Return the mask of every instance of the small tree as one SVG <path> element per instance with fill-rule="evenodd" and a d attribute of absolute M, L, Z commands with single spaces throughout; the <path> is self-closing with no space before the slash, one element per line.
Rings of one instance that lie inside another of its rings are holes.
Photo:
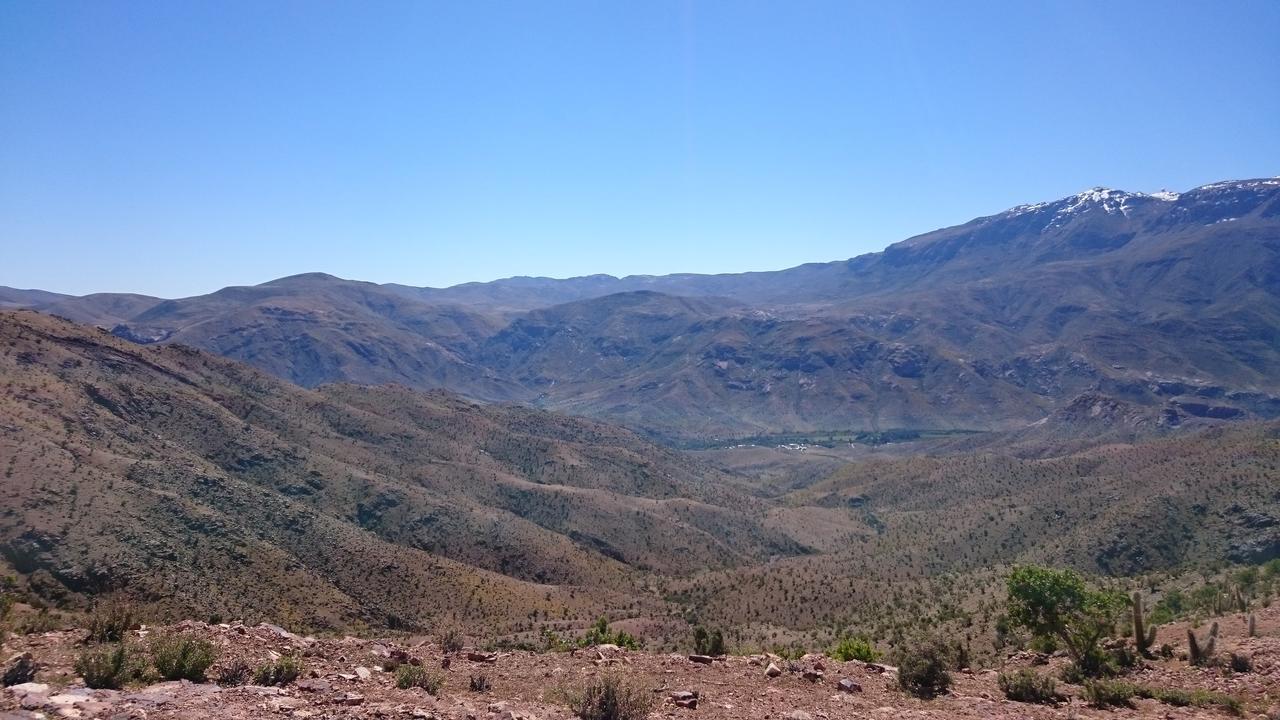
<path fill-rule="evenodd" d="M 1035 566 L 1016 567 L 1008 579 L 1008 613 L 1011 623 L 1027 630 L 1037 637 L 1051 638 L 1064 647 L 1082 674 L 1095 677 L 1105 673 L 1108 666 L 1106 656 L 1101 647 L 1101 641 L 1113 628 L 1117 619 L 1127 605 L 1127 599 L 1123 594 L 1111 591 L 1090 589 L 1080 575 L 1069 569 L 1059 570 Z"/>

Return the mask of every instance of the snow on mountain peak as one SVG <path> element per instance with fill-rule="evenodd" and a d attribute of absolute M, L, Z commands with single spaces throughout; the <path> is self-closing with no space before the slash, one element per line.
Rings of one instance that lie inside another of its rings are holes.
<path fill-rule="evenodd" d="M 1047 226 L 1049 228 L 1063 225 L 1073 216 L 1090 209 L 1097 208 L 1108 214 L 1120 213 L 1127 216 L 1135 201 L 1152 200 L 1172 203 L 1180 197 L 1179 193 L 1163 190 L 1152 194 L 1129 192 L 1099 186 L 1056 201 L 1021 205 L 1010 210 L 1006 214 L 1011 217 L 1048 209 L 1053 209 L 1053 216 Z"/>

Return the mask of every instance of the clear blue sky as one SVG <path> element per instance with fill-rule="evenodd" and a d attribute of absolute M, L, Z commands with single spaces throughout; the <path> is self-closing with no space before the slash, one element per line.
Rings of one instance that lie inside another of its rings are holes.
<path fill-rule="evenodd" d="M 1265 0 L 926 2 L 664 2 L 488 2 L 191 2 L 5 0 L 0 6 L 0 284 L 77 293 L 111 290 L 180 296 L 312 270 L 366 280 L 435 286 L 507 276 L 743 271 L 847 258 L 936 227 L 1098 185 L 1148 191 L 1280 173 L 1280 2 Z"/>

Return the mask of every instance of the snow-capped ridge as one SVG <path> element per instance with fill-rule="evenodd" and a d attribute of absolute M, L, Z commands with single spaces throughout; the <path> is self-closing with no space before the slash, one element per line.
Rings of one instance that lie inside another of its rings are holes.
<path fill-rule="evenodd" d="M 1150 200 L 1164 202 L 1173 202 L 1182 197 L 1180 193 L 1164 190 L 1152 193 L 1132 192 L 1097 186 L 1085 191 L 1054 201 L 1020 205 L 1006 212 L 1005 215 L 1012 217 L 1049 208 L 1054 208 L 1054 216 L 1047 227 L 1059 226 L 1072 216 L 1093 208 L 1098 208 L 1109 214 L 1119 213 L 1127 216 L 1135 203 Z"/>

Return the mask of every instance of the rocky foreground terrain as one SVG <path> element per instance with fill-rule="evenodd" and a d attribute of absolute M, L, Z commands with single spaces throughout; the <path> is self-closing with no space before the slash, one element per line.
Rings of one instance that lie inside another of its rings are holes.
<path fill-rule="evenodd" d="M 141 647 L 155 634 L 173 633 L 210 640 L 218 649 L 218 660 L 208 675 L 241 660 L 254 667 L 286 654 L 303 656 L 302 677 L 282 687 L 165 682 L 116 690 L 89 690 L 73 670 L 76 656 L 84 649 L 85 630 L 66 630 L 9 638 L 5 655 L 28 656 L 39 666 L 34 681 L 13 685 L 0 692 L 0 719 L 72 717 L 84 718 L 431 718 L 457 720 L 569 719 L 574 716 L 561 697 L 609 673 L 651 692 L 656 703 L 650 718 L 771 718 L 779 720 L 832 720 L 839 718 L 1121 718 L 1280 717 L 1280 606 L 1258 611 L 1255 637 L 1248 636 L 1245 616 L 1223 616 L 1217 651 L 1251 656 L 1253 667 L 1250 672 L 1232 672 L 1223 667 L 1193 667 L 1178 656 L 1186 650 L 1186 624 L 1161 626 L 1156 644 L 1170 643 L 1176 649 L 1173 659 L 1147 661 L 1123 679 L 1145 687 L 1211 691 L 1240 700 L 1241 709 L 1178 707 L 1150 699 L 1134 699 L 1129 707 L 1101 709 L 1087 705 L 1078 686 L 1058 684 L 1066 698 L 1053 707 L 1008 701 L 997 686 L 998 669 L 967 669 L 956 672 L 951 693 L 932 700 L 915 699 L 898 688 L 893 667 L 856 661 L 840 662 L 815 653 L 794 661 L 768 655 L 715 657 L 628 651 L 609 645 L 564 652 L 485 652 L 469 649 L 448 653 L 426 638 L 368 639 L 302 637 L 273 625 L 209 624 L 187 621 L 165 628 L 143 627 L 133 630 L 131 641 Z M 436 696 L 417 688 L 399 689 L 390 668 L 397 662 L 420 664 L 445 678 Z M 1039 672 L 1056 672 L 1064 660 L 1021 651 L 1006 658 L 1004 670 L 1038 665 Z M 472 678 L 487 679 L 488 689 L 473 691 Z"/>

